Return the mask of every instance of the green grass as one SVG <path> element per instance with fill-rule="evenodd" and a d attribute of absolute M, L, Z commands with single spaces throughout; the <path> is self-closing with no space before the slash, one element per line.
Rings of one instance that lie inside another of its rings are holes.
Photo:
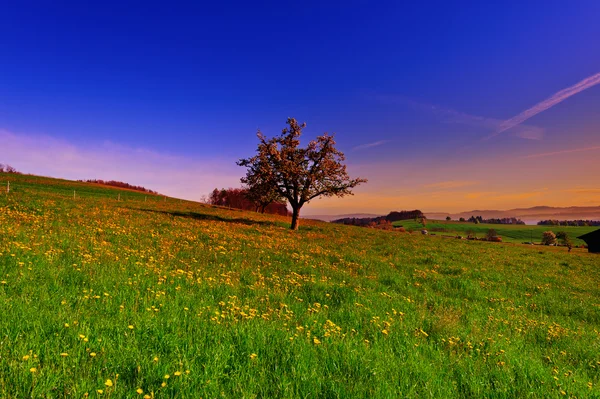
<path fill-rule="evenodd" d="M 0 398 L 44 397 L 181 398 L 216 397 L 342 397 L 507 398 L 600 397 L 600 257 L 575 248 L 570 254 L 563 248 L 499 245 L 304 221 L 298 232 L 289 231 L 287 218 L 215 208 L 191 202 L 59 180 L 0 174 L 0 188 L 9 177 L 14 191 L 0 198 Z"/>
<path fill-rule="evenodd" d="M 486 224 L 482 223 L 478 224 L 467 222 L 432 220 L 427 220 L 425 228 L 429 231 L 434 233 L 466 236 L 468 231 L 472 231 L 476 233 L 477 237 L 481 238 L 485 237 L 488 230 L 492 229 L 496 230 L 497 234 L 503 238 L 503 241 L 517 243 L 529 242 L 540 243 L 542 238 L 543 232 L 548 231 L 558 232 L 563 231 L 567 232 L 574 245 L 585 245 L 584 241 L 577 239 L 577 237 L 597 229 L 599 227 L 551 226 L 529 225 L 514 225 Z M 398 221 L 393 223 L 394 226 L 402 226 L 411 231 L 419 231 L 424 228 L 422 224 L 413 220 Z"/>

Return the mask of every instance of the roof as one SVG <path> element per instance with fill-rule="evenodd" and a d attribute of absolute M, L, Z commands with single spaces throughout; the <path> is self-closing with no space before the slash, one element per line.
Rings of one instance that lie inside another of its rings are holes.
<path fill-rule="evenodd" d="M 587 242 L 588 239 L 600 239 L 600 229 L 596 230 L 580 236 L 576 238 L 578 238 L 581 239 Z"/>

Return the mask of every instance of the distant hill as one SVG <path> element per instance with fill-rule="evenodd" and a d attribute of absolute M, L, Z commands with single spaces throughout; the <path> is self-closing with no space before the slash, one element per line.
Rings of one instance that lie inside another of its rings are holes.
<path fill-rule="evenodd" d="M 432 212 L 425 212 L 427 218 L 436 220 L 443 219 L 449 216 L 454 220 L 464 217 L 466 219 L 472 216 L 481 216 L 486 219 L 493 218 L 506 218 L 513 217 L 520 218 L 528 224 L 534 224 L 541 220 L 550 219 L 568 220 L 583 219 L 600 219 L 600 206 L 582 207 L 560 207 L 536 206 L 529 208 L 518 208 L 507 210 L 475 210 L 456 213 Z"/>
<path fill-rule="evenodd" d="M 361 213 L 353 214 L 330 215 L 304 215 L 301 217 L 308 219 L 320 220 L 324 221 L 329 222 L 333 220 L 349 218 L 373 218 L 381 216 L 377 214 Z"/>

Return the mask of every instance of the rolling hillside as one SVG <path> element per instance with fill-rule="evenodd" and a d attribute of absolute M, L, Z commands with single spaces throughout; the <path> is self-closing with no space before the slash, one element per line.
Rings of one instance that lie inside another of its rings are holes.
<path fill-rule="evenodd" d="M 494 245 L 302 220 L 298 233 L 288 230 L 288 218 L 216 208 L 186 201 L 56 179 L 0 174 L 0 397 L 127 397 L 131 398 L 264 397 L 492 397 L 503 398 L 600 397 L 600 257 L 577 248 L 569 255 L 563 248 Z M 10 178 L 11 193 L 2 192 Z"/>

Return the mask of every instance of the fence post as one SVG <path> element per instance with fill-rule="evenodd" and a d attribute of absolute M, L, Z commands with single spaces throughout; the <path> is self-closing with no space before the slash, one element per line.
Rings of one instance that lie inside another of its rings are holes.
<path fill-rule="evenodd" d="M 76 192 L 74 189 L 73 196 L 74 201 L 76 198 Z"/>
<path fill-rule="evenodd" d="M 10 191 L 10 183 L 8 180 L 7 185 L 7 191 L 6 189 L 7 195 Z"/>
<path fill-rule="evenodd" d="M 118 201 L 120 201 L 120 192 L 118 195 Z"/>

